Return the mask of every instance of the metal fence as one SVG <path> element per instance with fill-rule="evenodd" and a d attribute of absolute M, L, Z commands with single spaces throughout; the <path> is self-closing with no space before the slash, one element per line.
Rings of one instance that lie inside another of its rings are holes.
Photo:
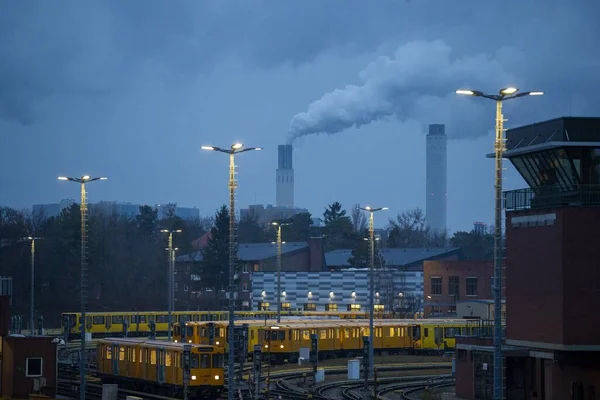
<path fill-rule="evenodd" d="M 534 209 L 553 208 L 565 206 L 575 206 L 600 207 L 600 185 L 579 185 L 573 186 L 567 189 L 554 185 L 556 186 L 548 186 L 507 191 L 504 192 L 504 206 L 507 211 L 511 211 L 527 209 Z"/>

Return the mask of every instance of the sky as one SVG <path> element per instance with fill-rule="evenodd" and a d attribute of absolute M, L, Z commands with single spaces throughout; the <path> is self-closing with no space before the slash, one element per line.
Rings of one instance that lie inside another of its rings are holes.
<path fill-rule="evenodd" d="M 151 204 L 171 202 L 198 207 L 202 215 L 212 215 L 227 199 L 228 160 L 224 154 L 200 151 L 202 145 L 228 146 L 236 141 L 265 150 L 239 155 L 237 205 L 274 204 L 277 146 L 294 138 L 295 204 L 320 216 L 327 205 L 338 200 L 346 209 L 357 203 L 389 207 L 386 218 L 378 216 L 377 226 L 400 211 L 425 206 L 425 135 L 428 124 L 445 124 L 448 137 L 448 229 L 470 230 L 474 221 L 493 221 L 493 161 L 484 156 L 493 151 L 494 103 L 484 99 L 459 97 L 453 93 L 456 88 L 471 88 L 492 93 L 505 86 L 545 91 L 545 96 L 522 98 L 505 104 L 506 128 L 564 116 L 600 116 L 600 54 L 598 50 L 600 4 L 594 0 L 509 0 L 500 2 L 425 0 L 305 0 L 119 1 L 0 1 L 0 204 L 18 208 L 79 197 L 77 186 L 56 180 L 57 176 L 105 175 L 110 179 L 89 185 L 88 201 L 110 200 Z M 527 186 L 507 161 L 504 187 L 510 190 Z"/>

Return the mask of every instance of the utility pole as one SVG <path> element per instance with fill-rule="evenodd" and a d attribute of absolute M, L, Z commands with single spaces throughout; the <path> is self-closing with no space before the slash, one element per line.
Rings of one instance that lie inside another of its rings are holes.
<path fill-rule="evenodd" d="M 86 366 L 87 362 L 86 347 L 86 322 L 87 290 L 88 286 L 87 277 L 88 273 L 87 258 L 87 202 L 85 184 L 91 182 L 98 180 L 106 180 L 106 177 L 91 178 L 88 174 L 78 178 L 66 177 L 62 176 L 57 179 L 61 180 L 74 182 L 81 184 L 81 202 L 80 206 L 81 222 L 81 276 L 80 285 L 81 307 L 80 332 L 81 336 L 80 351 L 80 363 L 79 367 L 80 379 L 80 388 L 79 390 L 80 400 L 85 400 L 86 388 Z"/>
<path fill-rule="evenodd" d="M 235 154 L 253 150 L 262 150 L 261 147 L 244 148 L 243 144 L 239 143 L 234 143 L 228 150 L 213 146 L 202 146 L 202 150 L 222 152 L 229 155 L 229 178 L 228 182 L 229 192 L 229 259 L 228 311 L 228 330 L 229 328 L 228 337 L 229 348 L 228 357 L 228 400 L 234 400 L 234 370 L 235 358 L 234 343 L 235 337 L 234 333 L 235 317 L 235 301 L 236 289 L 234 284 L 235 266 L 235 193 L 236 186 L 235 171 Z"/>
<path fill-rule="evenodd" d="M 277 323 L 279 324 L 281 321 L 282 297 L 281 282 L 282 256 L 282 244 L 286 243 L 282 241 L 282 226 L 286 226 L 291 225 L 291 223 L 273 222 L 271 224 L 277 227 Z"/>
<path fill-rule="evenodd" d="M 35 335 L 35 304 L 34 300 L 35 296 L 35 241 L 43 238 L 39 237 L 34 237 L 30 236 L 23 239 L 30 241 L 30 257 L 31 279 L 31 284 L 30 307 L 30 327 L 31 335 Z"/>
<path fill-rule="evenodd" d="M 170 342 L 172 338 L 172 323 L 173 325 L 172 315 L 174 307 L 174 272 L 175 256 L 175 252 L 178 248 L 173 248 L 173 233 L 181 233 L 182 229 L 170 230 L 165 229 L 160 231 L 163 233 L 168 233 L 168 247 L 167 249 L 169 253 L 168 257 L 169 261 L 168 268 L 168 341 Z"/>
<path fill-rule="evenodd" d="M 369 280 L 369 355 L 369 374 L 373 376 L 374 370 L 374 285 L 374 256 L 375 252 L 374 241 L 374 213 L 378 211 L 387 210 L 387 207 L 374 208 L 370 206 L 363 207 L 365 208 L 359 207 L 361 210 L 369 212 L 370 215 L 369 220 L 369 245 L 370 257 Z"/>

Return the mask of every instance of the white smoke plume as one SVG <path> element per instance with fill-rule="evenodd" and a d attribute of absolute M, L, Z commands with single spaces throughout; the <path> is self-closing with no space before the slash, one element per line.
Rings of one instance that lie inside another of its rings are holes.
<path fill-rule="evenodd" d="M 397 49 L 392 57 L 380 56 L 358 74 L 362 84 L 356 85 L 348 85 L 342 89 L 336 89 L 310 104 L 307 111 L 296 114 L 291 120 L 288 133 L 288 144 L 303 136 L 321 133 L 334 134 L 351 127 L 358 127 L 388 116 L 395 116 L 401 120 L 414 119 L 420 120 L 425 125 L 429 123 L 445 123 L 449 125 L 448 134 L 455 137 L 484 135 L 486 129 L 468 122 L 474 118 L 459 111 L 464 108 L 464 103 L 456 99 L 455 90 L 462 87 L 484 90 L 489 87 L 513 83 L 510 77 L 503 69 L 500 63 L 490 56 L 482 54 L 459 58 L 453 58 L 450 46 L 439 40 L 434 41 L 414 41 L 401 46 Z M 459 126 L 458 121 L 466 123 L 468 128 L 461 126 L 460 132 L 451 125 Z M 453 121 L 444 120 L 449 118 Z"/>

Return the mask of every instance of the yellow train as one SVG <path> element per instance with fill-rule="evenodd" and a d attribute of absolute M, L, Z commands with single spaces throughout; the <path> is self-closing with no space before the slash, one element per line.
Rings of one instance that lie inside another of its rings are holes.
<path fill-rule="evenodd" d="M 268 358 L 274 361 L 288 360 L 293 362 L 297 360 L 302 347 L 310 347 L 310 334 L 318 334 L 320 357 L 341 356 L 356 356 L 362 350 L 362 336 L 369 336 L 369 324 L 367 320 L 316 320 L 304 319 L 302 320 L 288 320 L 276 325 L 275 320 L 259 321 L 236 321 L 236 334 L 239 338 L 242 331 L 246 341 L 245 351 L 251 356 L 255 344 L 260 344 L 264 353 L 269 352 Z M 411 352 L 438 353 L 455 348 L 455 335 L 473 333 L 466 319 L 424 319 L 420 320 L 398 319 L 396 320 L 375 320 L 374 347 L 378 352 Z M 179 323 L 174 325 L 174 341 L 221 346 L 228 352 L 228 323 L 221 321 L 215 322 L 187 322 L 184 329 Z"/>
<path fill-rule="evenodd" d="M 311 349 L 311 334 L 317 334 L 319 358 L 346 357 L 353 357 L 361 354 L 363 347 L 363 336 L 369 336 L 369 322 L 364 320 L 354 321 L 315 321 L 302 324 L 281 324 L 259 328 L 258 337 L 265 358 L 275 362 L 279 362 L 287 360 L 293 362 L 297 361 L 302 348 Z M 467 333 L 467 320 L 455 319 L 426 319 L 422 320 L 377 320 L 374 324 L 374 351 L 376 356 L 385 353 L 391 354 L 407 353 L 438 353 L 454 349 L 456 336 Z"/>
<path fill-rule="evenodd" d="M 166 335 L 168 327 L 168 312 L 139 311 L 141 312 L 92 312 L 86 313 L 85 331 L 94 337 L 120 336 L 124 334 L 124 327 L 126 327 L 128 336 L 147 336 L 151 333 L 153 324 L 157 335 Z M 224 321 L 228 319 L 228 312 L 224 311 L 175 311 L 172 316 L 173 323 L 188 321 Z M 367 313 L 356 311 L 341 312 L 333 311 L 282 311 L 282 317 L 321 317 L 345 319 L 358 319 L 369 318 Z M 68 312 L 62 314 L 61 318 L 63 331 L 70 337 L 78 337 L 80 334 L 81 314 L 76 312 Z M 236 311 L 236 319 L 258 319 L 262 320 L 275 318 L 277 313 L 273 311 Z M 391 314 L 379 313 L 375 315 L 380 318 L 389 318 Z"/>
<path fill-rule="evenodd" d="M 121 387 L 171 397 L 182 397 L 184 388 L 184 371 L 186 368 L 189 374 L 188 394 L 190 399 L 213 399 L 219 397 L 224 388 L 224 358 L 223 349 L 216 346 L 190 345 L 189 363 L 185 363 L 184 344 L 129 338 L 107 338 L 97 342 L 97 353 L 98 371 L 104 383 L 117 383 Z"/>

